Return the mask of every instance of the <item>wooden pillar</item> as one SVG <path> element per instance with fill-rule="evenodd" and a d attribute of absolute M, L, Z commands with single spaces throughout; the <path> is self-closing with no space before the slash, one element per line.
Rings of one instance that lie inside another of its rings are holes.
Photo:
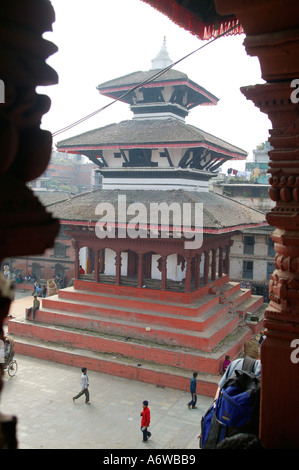
<path fill-rule="evenodd" d="M 219 251 L 218 264 L 218 277 L 221 278 L 223 274 L 223 248 L 221 247 L 219 247 Z"/>
<path fill-rule="evenodd" d="M 143 286 L 144 268 L 144 262 L 143 264 L 144 259 L 144 255 L 143 253 L 139 253 L 138 256 L 138 272 L 137 287 L 140 288 Z"/>
<path fill-rule="evenodd" d="M 162 290 L 166 290 L 167 288 L 167 257 L 166 255 L 162 255 L 162 266 L 161 283 L 161 288 Z"/>
<path fill-rule="evenodd" d="M 187 293 L 191 293 L 191 285 L 192 267 L 192 259 L 190 255 L 189 254 L 186 258 L 186 268 L 185 287 L 185 292 Z"/>
<path fill-rule="evenodd" d="M 216 250 L 214 247 L 212 250 L 212 257 L 211 274 L 211 279 L 213 282 L 216 278 Z"/>
<path fill-rule="evenodd" d="M 271 449 L 278 448 L 297 449 L 299 445 L 298 425 L 299 421 L 298 391 L 299 376 L 298 349 L 299 327 L 299 144 L 299 94 L 293 81 L 299 79 L 299 60 L 298 0 L 277 1 L 265 0 L 261 2 L 249 0 L 239 1 L 215 0 L 216 8 L 219 14 L 234 13 L 238 18 L 244 29 L 246 36 L 244 43 L 247 53 L 259 59 L 263 78 L 266 83 L 241 88 L 246 98 L 252 100 L 261 111 L 267 114 L 272 124 L 269 142 L 273 149 L 269 152 L 270 196 L 276 205 L 266 216 L 268 223 L 275 228 L 272 237 L 276 253 L 275 260 L 275 268 L 269 284 L 269 295 L 270 301 L 265 313 L 266 338 L 261 346 L 262 377 L 260 427 L 260 437 L 264 447 Z"/>
<path fill-rule="evenodd" d="M 86 270 L 87 274 L 91 274 L 92 272 L 92 254 L 93 250 L 92 249 L 88 247 L 87 251 L 88 253 L 87 263 Z"/>
<path fill-rule="evenodd" d="M 115 260 L 116 270 L 116 279 L 115 281 L 116 285 L 120 285 L 121 283 L 121 252 L 116 252 Z"/>
<path fill-rule="evenodd" d="M 99 273 L 103 273 L 104 271 L 104 261 L 105 253 L 105 249 L 101 249 L 99 252 Z"/>
<path fill-rule="evenodd" d="M 96 249 L 95 250 L 94 270 L 94 280 L 95 282 L 99 282 L 99 256 L 100 250 Z"/>
<path fill-rule="evenodd" d="M 197 290 L 200 286 L 200 268 L 201 258 L 201 254 L 198 254 L 195 258 L 195 287 Z"/>
<path fill-rule="evenodd" d="M 204 252 L 204 284 L 208 284 L 209 274 L 209 261 L 210 255 L 209 251 L 205 251 L 207 252 Z"/>
<path fill-rule="evenodd" d="M 226 245 L 225 262 L 225 269 L 224 267 L 225 274 L 229 275 L 230 263 L 230 245 Z"/>
<path fill-rule="evenodd" d="M 290 101 L 290 82 L 273 82 L 243 90 L 244 94 L 252 100 L 268 115 L 273 125 L 269 140 L 273 150 L 269 151 L 270 197 L 277 205 L 265 216 L 270 226 L 277 227 L 271 235 L 276 253 L 275 260 L 275 269 L 270 279 L 269 288 L 269 305 L 265 311 L 266 338 L 261 351 L 262 366 L 261 429 L 261 439 L 266 447 L 285 448 L 298 448 L 299 444 L 298 424 L 299 420 L 299 407 L 292 405 L 298 402 L 299 364 L 292 362 L 293 341 L 299 343 L 299 179 L 299 152 L 298 147 L 299 129 L 298 118 L 299 112 L 298 105 Z M 299 35 L 297 45 L 297 58 L 299 55 Z M 274 357 L 279 359 L 273 362 Z"/>
<path fill-rule="evenodd" d="M 74 277 L 76 280 L 79 279 L 79 252 L 78 243 L 76 240 L 72 240 L 72 246 L 75 252 L 74 272 Z"/>

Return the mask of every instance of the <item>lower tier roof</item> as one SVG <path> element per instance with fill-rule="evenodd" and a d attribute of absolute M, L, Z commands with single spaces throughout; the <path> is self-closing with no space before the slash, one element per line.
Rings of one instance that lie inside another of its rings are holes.
<path fill-rule="evenodd" d="M 142 223 L 149 224 L 150 220 L 152 204 L 158 204 L 165 203 L 169 209 L 172 203 L 176 203 L 183 214 L 187 203 L 191 209 L 191 227 L 198 227 L 194 209 L 196 203 L 203 203 L 203 233 L 218 233 L 231 232 L 256 226 L 267 225 L 264 213 L 246 206 L 230 198 L 211 192 L 202 192 L 179 190 L 120 190 L 98 189 L 90 192 L 80 194 L 62 201 L 48 205 L 47 209 L 64 224 L 95 225 L 100 218 L 96 209 L 99 204 L 110 204 L 113 209 L 114 217 L 111 223 L 120 221 L 130 222 L 135 214 L 128 210 L 129 206 L 135 203 L 141 203 L 146 213 Z M 169 225 L 175 225 L 170 211 Z M 158 222 L 163 225 L 163 220 Z"/>

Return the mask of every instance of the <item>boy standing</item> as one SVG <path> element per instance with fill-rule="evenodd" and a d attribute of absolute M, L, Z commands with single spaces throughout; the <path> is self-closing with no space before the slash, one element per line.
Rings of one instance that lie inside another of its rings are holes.
<path fill-rule="evenodd" d="M 150 410 L 148 406 L 148 401 L 146 400 L 144 400 L 142 404 L 143 409 L 141 413 L 140 412 L 141 420 L 141 430 L 143 434 L 143 442 L 147 442 L 148 440 L 151 436 L 151 432 L 148 431 L 148 428 L 150 424 Z"/>
<path fill-rule="evenodd" d="M 89 398 L 89 389 L 88 391 L 89 384 L 86 367 L 84 367 L 80 370 L 82 371 L 81 380 L 81 390 L 77 395 L 73 397 L 73 402 L 78 398 L 84 394 L 85 394 L 85 404 L 90 404 Z"/>
<path fill-rule="evenodd" d="M 190 381 L 190 386 L 191 400 L 187 405 L 188 408 L 192 407 L 192 409 L 198 408 L 196 406 L 197 399 L 196 388 L 197 382 L 196 384 L 196 379 L 199 373 L 195 372 L 194 371 L 193 376 Z"/>

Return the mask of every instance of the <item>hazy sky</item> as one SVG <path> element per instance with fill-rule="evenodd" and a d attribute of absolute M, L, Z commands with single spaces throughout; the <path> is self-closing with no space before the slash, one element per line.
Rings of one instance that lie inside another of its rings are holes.
<path fill-rule="evenodd" d="M 101 83 L 137 71 L 145 71 L 151 69 L 151 60 L 159 53 L 165 35 L 170 58 L 175 62 L 206 43 L 173 23 L 168 18 L 140 0 L 51 0 L 57 16 L 52 31 L 43 36 L 58 45 L 59 51 L 47 61 L 59 73 L 59 85 L 38 89 L 38 93 L 46 93 L 52 100 L 51 110 L 43 117 L 42 127 L 54 133 L 111 102 L 111 100 L 99 94 L 95 87 Z M 174 68 L 187 74 L 190 79 L 208 90 L 219 98 L 218 105 L 198 107 L 192 110 L 185 121 L 195 126 L 247 151 L 251 160 L 253 151 L 259 143 L 268 139 L 268 130 L 272 126 L 266 115 L 262 114 L 240 91 L 240 87 L 263 82 L 258 59 L 247 55 L 243 44 L 244 36 L 234 36 L 221 38 L 177 64 Z M 54 144 L 69 137 L 116 122 L 133 118 L 129 106 L 121 102 L 117 102 L 87 121 L 55 137 Z M 243 169 L 244 164 L 238 165 L 233 161 L 230 166 Z"/>

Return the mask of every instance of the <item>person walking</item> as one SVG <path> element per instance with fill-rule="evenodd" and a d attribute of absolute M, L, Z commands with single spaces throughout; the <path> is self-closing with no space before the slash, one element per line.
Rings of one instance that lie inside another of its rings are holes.
<path fill-rule="evenodd" d="M 85 367 L 84 366 L 81 370 L 82 373 L 81 378 L 81 390 L 77 395 L 73 397 L 73 403 L 77 399 L 84 394 L 85 394 L 85 404 L 90 404 L 90 397 L 88 388 L 89 386 L 89 382 L 87 374 L 87 368 Z"/>
<path fill-rule="evenodd" d="M 37 310 L 38 310 L 40 306 L 40 302 L 37 297 L 37 295 L 34 295 L 33 306 L 28 309 L 27 315 L 27 319 L 29 319 L 32 311 L 32 316 L 33 320 L 35 319 L 35 315 Z"/>
<path fill-rule="evenodd" d="M 197 399 L 196 388 L 197 384 L 196 379 L 198 375 L 198 373 L 196 372 L 194 372 L 192 377 L 190 381 L 190 386 L 191 400 L 187 405 L 188 408 L 192 407 L 192 409 L 198 408 L 196 407 Z"/>
<path fill-rule="evenodd" d="M 143 434 L 143 442 L 147 442 L 148 440 L 151 436 L 151 432 L 148 431 L 148 427 L 150 426 L 150 410 L 148 406 L 148 401 L 146 400 L 144 400 L 142 404 L 142 408 L 143 408 L 142 412 L 140 413 L 141 419 L 141 430 Z"/>

